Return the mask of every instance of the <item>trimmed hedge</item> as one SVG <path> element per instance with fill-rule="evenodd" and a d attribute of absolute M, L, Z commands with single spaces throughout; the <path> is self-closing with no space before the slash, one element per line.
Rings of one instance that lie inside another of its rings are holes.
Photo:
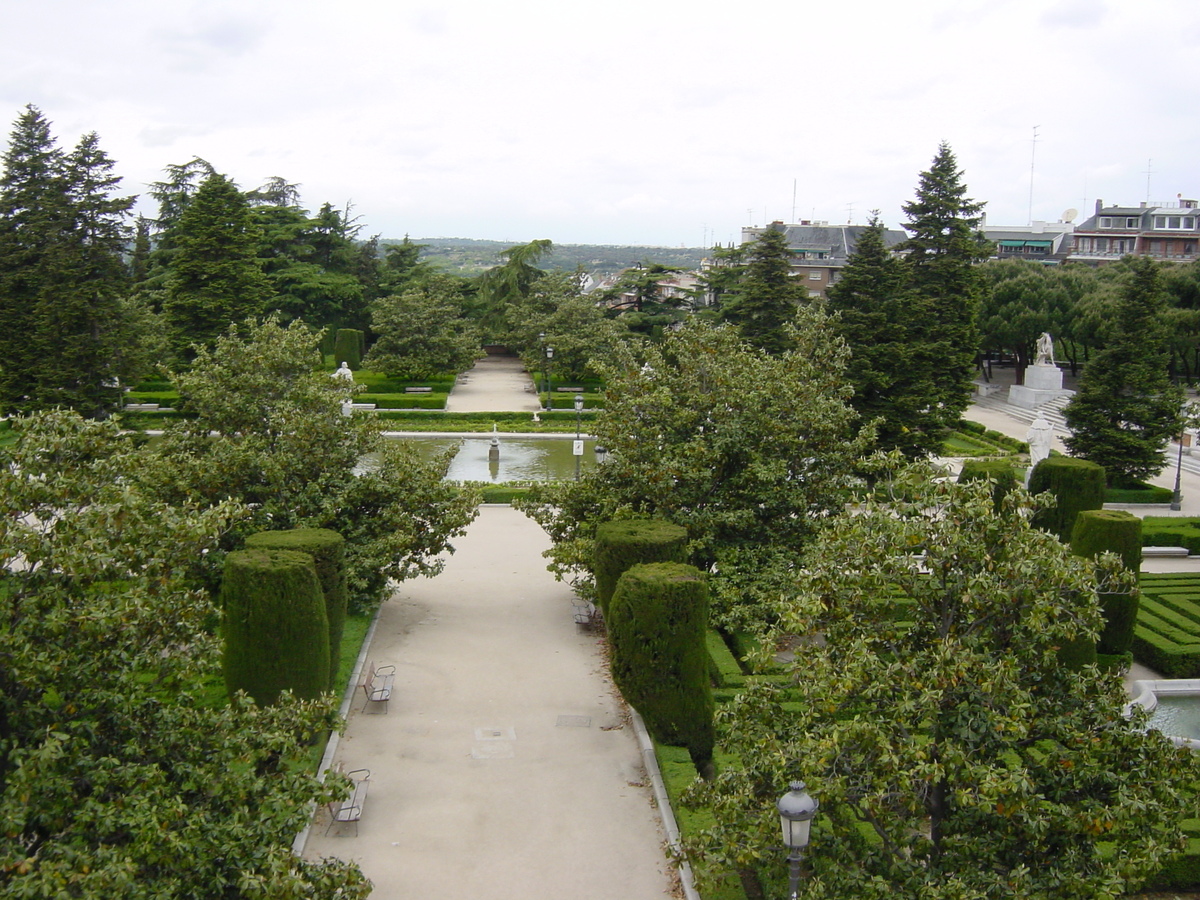
<path fill-rule="evenodd" d="M 596 531 L 593 565 L 596 588 L 596 602 L 605 616 L 620 576 L 634 564 L 660 562 L 686 562 L 687 531 L 683 527 L 658 519 L 630 519 L 599 524 Z"/>
<path fill-rule="evenodd" d="M 290 550 L 307 553 L 313 558 L 324 599 L 330 651 L 330 688 L 336 688 L 335 682 L 347 609 L 348 594 L 344 564 L 345 541 L 341 534 L 328 529 L 299 528 L 290 530 L 261 532 L 246 537 L 247 549 L 269 549 Z"/>
<path fill-rule="evenodd" d="M 714 702 L 709 682 L 709 668 L 706 642 L 709 596 L 705 573 L 686 564 L 666 562 L 634 565 L 621 576 L 606 613 L 607 632 L 611 648 L 611 668 L 614 682 L 626 700 L 641 713 L 650 734 L 660 742 L 686 747 L 700 772 L 710 769 L 715 741 Z"/>
<path fill-rule="evenodd" d="M 1019 485 L 1018 475 L 1010 460 L 965 460 L 958 478 L 958 483 L 980 480 L 989 480 L 993 482 L 993 499 L 994 507 L 998 511 L 1005 496 Z"/>
<path fill-rule="evenodd" d="M 1144 573 L 1139 580 L 1141 599 L 1132 647 L 1134 658 L 1168 678 L 1200 678 L 1200 573 L 1172 573 L 1166 574 Z"/>
<path fill-rule="evenodd" d="M 1186 547 L 1191 554 L 1200 554 L 1200 518 L 1188 517 L 1147 516 L 1142 519 L 1142 546 L 1159 546 Z"/>
<path fill-rule="evenodd" d="M 1058 501 L 1052 506 L 1038 511 L 1032 520 L 1036 526 L 1056 535 L 1065 543 L 1069 543 L 1076 516 L 1083 510 L 1102 508 L 1105 496 L 1106 480 L 1104 468 L 1093 462 L 1073 457 L 1051 456 L 1038 463 L 1030 477 L 1029 492 L 1035 495 L 1049 490 Z"/>
<path fill-rule="evenodd" d="M 351 370 L 357 370 L 361 368 L 364 349 L 364 335 L 362 331 L 357 329 L 342 328 L 337 330 L 335 337 L 333 354 L 335 359 L 335 365 L 339 367 L 342 362 L 346 362 Z"/>
<path fill-rule="evenodd" d="M 1082 511 L 1076 519 L 1071 540 L 1071 549 L 1075 555 L 1091 559 L 1104 552 L 1115 552 L 1120 556 L 1125 568 L 1136 574 L 1140 571 L 1141 557 L 1141 520 L 1129 512 L 1099 509 Z M 1106 656 L 1125 654 L 1132 646 L 1139 604 L 1139 595 L 1136 589 L 1132 591 L 1098 593 L 1105 624 L 1097 643 L 1097 653 Z"/>
<path fill-rule="evenodd" d="M 1153 504 L 1170 503 L 1173 497 L 1173 489 L 1137 482 L 1131 484 L 1107 489 L 1105 495 L 1105 502 L 1117 504 L 1134 504 L 1138 503 Z"/>
<path fill-rule="evenodd" d="M 230 696 L 242 689 L 261 705 L 272 704 L 285 689 L 306 700 L 318 697 L 328 687 L 330 667 L 328 629 L 324 599 L 312 555 L 289 550 L 255 549 L 234 551 L 226 557 L 220 595 L 224 613 L 224 651 L 222 665 L 226 688 Z"/>

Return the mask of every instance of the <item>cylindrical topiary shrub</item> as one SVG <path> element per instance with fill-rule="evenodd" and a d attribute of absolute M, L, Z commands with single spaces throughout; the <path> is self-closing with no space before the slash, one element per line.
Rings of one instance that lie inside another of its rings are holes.
<path fill-rule="evenodd" d="M 607 615 L 608 606 L 620 576 L 635 564 L 657 562 L 686 562 L 686 528 L 658 519 L 631 519 L 602 523 L 596 530 L 594 561 L 594 571 L 598 606 Z"/>
<path fill-rule="evenodd" d="M 1107 476 L 1103 467 L 1091 461 L 1070 457 L 1052 456 L 1040 461 L 1031 474 L 1029 488 L 1031 495 L 1048 491 L 1056 498 L 1055 504 L 1036 513 L 1032 522 L 1038 527 L 1056 535 L 1065 543 L 1069 543 L 1076 517 L 1082 510 L 1099 509 L 1103 507 Z"/>
<path fill-rule="evenodd" d="M 356 329 L 338 329 L 334 342 L 334 364 L 340 366 L 341 362 L 346 362 L 351 370 L 357 370 L 361 367 L 363 352 L 363 333 Z"/>
<path fill-rule="evenodd" d="M 1135 574 L 1140 572 L 1142 520 L 1128 511 L 1100 510 L 1083 510 L 1076 519 L 1072 534 L 1071 547 L 1073 554 L 1091 559 L 1104 552 L 1114 552 L 1120 556 L 1125 567 Z M 1140 599 L 1139 593 L 1135 587 L 1132 591 L 1101 591 L 1098 595 L 1105 623 L 1097 645 L 1098 654 L 1108 656 L 1128 653 L 1132 645 Z"/>
<path fill-rule="evenodd" d="M 331 529 L 299 528 L 290 530 L 263 532 L 251 535 L 246 539 L 246 548 L 293 550 L 310 554 L 313 558 L 324 597 L 326 616 L 329 629 L 330 666 L 329 687 L 336 690 L 335 681 L 340 660 L 341 644 L 347 609 L 347 588 L 344 561 L 345 541 L 341 535 Z"/>
<path fill-rule="evenodd" d="M 310 554 L 287 550 L 250 549 L 231 552 L 226 559 L 220 595 L 225 614 L 223 671 L 228 694 L 243 690 L 261 705 L 273 703 L 281 692 L 288 689 L 303 699 L 317 698 L 326 688 L 329 680 L 329 645 L 325 603 L 313 558 Z"/>
<path fill-rule="evenodd" d="M 1017 473 L 1012 463 L 1006 460 L 973 460 L 969 459 L 964 462 L 958 478 L 959 483 L 981 480 L 991 480 L 993 484 L 993 498 L 994 506 L 998 511 L 1005 496 L 1018 485 Z"/>
<path fill-rule="evenodd" d="M 715 735 L 713 718 L 714 705 L 709 678 L 706 642 L 709 597 L 705 574 L 693 567 L 678 563 L 635 564 L 622 575 L 612 597 L 607 621 L 613 679 L 623 696 L 641 714 L 651 735 L 663 743 L 686 747 L 700 772 L 710 771 Z"/>

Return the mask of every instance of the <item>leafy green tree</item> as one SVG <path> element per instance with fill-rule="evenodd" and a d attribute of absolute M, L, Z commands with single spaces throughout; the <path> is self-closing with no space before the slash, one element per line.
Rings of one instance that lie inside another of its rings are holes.
<path fill-rule="evenodd" d="M 791 273 L 792 256 L 784 228 L 772 226 L 762 232 L 746 249 L 747 264 L 734 300 L 726 305 L 722 312 L 723 318 L 737 325 L 743 337 L 750 343 L 769 353 L 778 354 L 788 349 L 786 327 L 794 316 L 796 308 L 805 295 L 802 284 Z"/>
<path fill-rule="evenodd" d="M 581 294 L 578 275 L 553 273 L 539 280 L 526 295 L 509 306 L 508 329 L 505 339 L 508 347 L 518 351 L 530 372 L 540 373 L 548 369 L 553 378 L 570 381 L 579 381 L 598 376 L 601 364 L 611 359 L 620 345 L 631 338 L 626 317 L 608 317 L 594 297 Z M 553 360 L 545 360 L 544 347 L 553 347 Z"/>
<path fill-rule="evenodd" d="M 1169 377 L 1169 338 L 1161 320 L 1166 304 L 1158 263 L 1145 257 L 1127 259 L 1128 272 L 1108 345 L 1087 364 L 1082 373 L 1076 393 L 1063 411 L 1072 433 L 1063 440 L 1073 454 L 1105 467 L 1110 485 L 1146 478 L 1161 471 L 1164 465 L 1163 449 L 1167 441 L 1181 431 L 1183 392 Z"/>
<path fill-rule="evenodd" d="M 346 538 L 346 568 L 352 608 L 371 608 L 383 599 L 388 581 L 441 571 L 439 556 L 475 516 L 478 495 L 442 480 L 448 460 L 422 461 L 417 451 L 405 443 L 386 440 L 368 418 L 341 416 L 344 388 L 321 369 L 314 338 L 300 322 L 283 326 L 271 319 L 238 326 L 219 338 L 211 349 L 201 347 L 189 371 L 172 376 L 187 409 L 197 416 L 168 426 L 142 478 L 163 499 L 211 505 L 231 496 L 251 506 L 254 515 L 223 546 L 234 550 L 246 532 L 299 527 L 328 528 Z"/>
<path fill-rule="evenodd" d="M 711 255 L 701 273 L 701 301 L 705 311 L 711 309 L 712 313 L 720 314 L 728 301 L 733 299 L 744 275 L 745 267 L 746 244 L 728 247 L 714 246 Z"/>
<path fill-rule="evenodd" d="M 211 174 L 205 179 L 169 233 L 172 249 L 163 305 L 174 351 L 182 359 L 192 358 L 192 344 L 209 345 L 232 324 L 261 313 L 272 292 L 271 285 L 256 254 L 261 234 L 244 196 L 230 180 L 220 174 Z"/>
<path fill-rule="evenodd" d="M 553 541 L 551 570 L 567 579 L 591 566 L 594 530 L 600 522 L 633 517 L 659 517 L 688 528 L 690 562 L 703 570 L 719 568 L 713 583 L 715 617 L 727 624 L 750 591 L 726 591 L 724 586 L 749 572 L 768 579 L 803 547 L 821 519 L 845 503 L 847 482 L 868 436 L 855 433 L 843 372 L 847 355 L 819 308 L 802 308 L 789 336 L 794 348 L 779 356 L 765 355 L 742 340 L 731 326 L 690 322 L 639 357 L 630 346 L 620 351 L 616 362 L 601 367 L 606 381 L 606 406 L 591 425 L 598 442 L 609 449 L 609 459 L 576 482 L 534 487 L 523 507 L 544 526 Z"/>
<path fill-rule="evenodd" d="M 991 246 L 979 230 L 983 204 L 968 198 L 955 155 L 943 141 L 928 171 L 920 173 L 915 199 L 902 207 L 907 219 L 904 228 L 911 236 L 896 248 L 905 252 L 908 287 L 913 293 L 913 326 L 922 339 L 910 351 L 908 365 L 928 387 L 927 404 L 917 428 L 932 433 L 936 428 L 954 426 L 971 400 L 971 380 L 979 344 L 977 317 L 982 277 L 976 265 L 990 256 Z"/>
<path fill-rule="evenodd" d="M 884 225 L 873 213 L 869 226 L 862 232 L 839 280 L 828 289 L 828 305 L 836 330 L 851 350 L 851 361 L 846 373 L 855 390 L 850 402 L 866 422 L 876 421 L 877 445 L 883 449 L 897 449 L 913 458 L 939 451 L 942 442 L 940 417 L 929 414 L 930 371 L 914 365 L 910 357 L 924 340 L 918 317 L 919 298 L 908 287 L 906 270 L 902 262 L 889 251 L 884 240 Z"/>
<path fill-rule="evenodd" d="M 119 380 L 141 373 L 129 371 L 129 362 L 138 359 L 137 319 L 124 302 L 128 278 L 123 256 L 129 239 L 126 218 L 134 198 L 112 196 L 120 181 L 112 173 L 113 163 L 104 152 L 95 133 L 85 135 L 70 153 L 60 151 L 41 112 L 30 105 L 18 120 L 4 161 L 4 174 L 0 182 L 0 362 L 0 404 L 26 410 L 61 405 L 91 416 L 107 415 L 120 400 Z"/>
<path fill-rule="evenodd" d="M 364 361 L 365 368 L 386 373 L 392 379 L 421 379 L 437 375 L 456 374 L 469 368 L 481 354 L 479 336 L 474 323 L 464 317 L 459 281 L 450 277 L 432 276 L 420 285 L 409 289 L 401 295 L 380 298 L 371 305 L 372 328 L 378 338 Z"/>
<path fill-rule="evenodd" d="M 545 271 L 537 267 L 536 263 L 551 251 L 553 244 L 549 239 L 538 239 L 523 245 L 515 246 L 501 252 L 502 264 L 488 270 L 478 280 L 478 295 L 480 327 L 486 342 L 494 335 L 502 333 L 507 316 L 507 307 L 526 295 L 536 281 L 545 275 Z"/>
<path fill-rule="evenodd" d="M 663 329 L 681 322 L 685 317 L 687 309 L 693 304 L 693 297 L 672 290 L 671 281 L 681 269 L 644 259 L 639 265 L 624 270 L 611 285 L 596 293 L 596 297 L 611 311 L 619 314 L 630 331 L 649 337 L 661 335 Z"/>
<path fill-rule="evenodd" d="M 786 666 L 786 694 L 775 680 L 752 685 L 718 720 L 718 747 L 736 758 L 698 798 L 711 804 L 715 826 L 691 845 L 694 858 L 711 866 L 782 871 L 774 802 L 791 780 L 803 780 L 820 803 L 800 896 L 807 898 L 1025 898 L 1090 900 L 1126 896 L 1181 846 L 1181 820 L 1191 814 L 1198 758 L 1122 714 L 1127 699 L 1119 676 L 1060 666 L 1058 648 L 1080 635 L 1094 638 L 1101 624 L 1092 565 L 1029 523 L 1027 494 L 1010 491 L 997 511 L 987 482 L 950 483 L 925 467 L 877 475 L 880 490 L 851 514 L 835 517 L 813 546 L 794 592 L 781 598 L 779 636 L 803 640 L 804 651 Z M 1127 579 L 1116 565 L 1104 577 Z"/>
<path fill-rule="evenodd" d="M 310 817 L 310 804 L 331 798 L 338 785 L 321 786 L 303 761 L 310 741 L 333 726 L 335 714 L 327 701 L 301 703 L 289 697 L 267 710 L 250 703 L 214 704 L 207 687 L 220 677 L 220 650 L 211 628 L 219 615 L 207 592 L 195 589 L 197 568 L 246 510 L 228 501 L 205 507 L 156 499 L 139 488 L 139 476 L 151 462 L 141 441 L 121 433 L 115 422 L 90 422 L 71 412 L 55 411 L 15 420 L 16 443 L 0 451 L 0 488 L 10 514 L 0 517 L 0 593 L 5 623 L 0 638 L 0 894 L 15 897 L 102 897 L 143 898 L 223 896 L 365 898 L 370 885 L 353 862 L 302 860 L 291 855 L 290 840 Z"/>

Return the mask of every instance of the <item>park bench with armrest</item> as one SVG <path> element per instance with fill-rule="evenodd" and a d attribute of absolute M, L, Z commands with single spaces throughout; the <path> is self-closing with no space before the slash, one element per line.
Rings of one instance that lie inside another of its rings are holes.
<path fill-rule="evenodd" d="M 353 823 L 355 827 L 355 837 L 358 833 L 358 823 L 361 818 L 367 795 L 370 775 L 370 771 L 364 768 L 350 771 L 347 776 L 353 783 L 352 793 L 347 799 L 331 801 L 328 805 L 330 821 L 325 834 L 335 825 Z"/>
<path fill-rule="evenodd" d="M 368 674 L 362 683 L 362 687 L 366 696 L 366 701 L 363 708 L 364 712 L 373 703 L 382 704 L 385 712 L 392 692 L 395 676 L 395 665 L 389 665 L 376 667 L 372 661 L 368 668 Z"/>

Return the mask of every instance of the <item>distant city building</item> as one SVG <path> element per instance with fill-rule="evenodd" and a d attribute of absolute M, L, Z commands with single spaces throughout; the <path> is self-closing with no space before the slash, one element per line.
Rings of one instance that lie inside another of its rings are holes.
<path fill-rule="evenodd" d="M 1103 201 L 1097 199 L 1095 214 L 1076 229 L 1070 261 L 1099 265 L 1117 260 L 1126 255 L 1148 256 L 1156 259 L 1189 262 L 1197 259 L 1200 237 L 1200 202 L 1180 197 L 1173 203 L 1142 203 L 1136 207 L 1104 207 Z"/>
<path fill-rule="evenodd" d="M 1052 223 L 1037 221 L 1028 226 L 989 226 L 985 224 L 981 229 L 985 237 L 995 245 L 995 257 L 1001 259 L 1018 258 L 1053 265 L 1066 261 L 1072 249 L 1074 225 L 1071 221 L 1060 220 Z M 1076 211 L 1070 210 L 1071 215 Z"/>
<path fill-rule="evenodd" d="M 792 274 L 802 279 L 810 297 L 824 297 L 828 287 L 837 282 L 841 270 L 856 247 L 858 239 L 868 226 L 862 225 L 831 225 L 826 221 L 803 220 L 798 223 L 786 225 L 776 221 L 770 227 L 783 229 L 793 255 Z M 884 243 L 890 248 L 907 239 L 906 232 L 887 228 L 884 232 Z M 752 241 L 767 228 L 747 227 L 742 229 L 742 243 Z"/>

